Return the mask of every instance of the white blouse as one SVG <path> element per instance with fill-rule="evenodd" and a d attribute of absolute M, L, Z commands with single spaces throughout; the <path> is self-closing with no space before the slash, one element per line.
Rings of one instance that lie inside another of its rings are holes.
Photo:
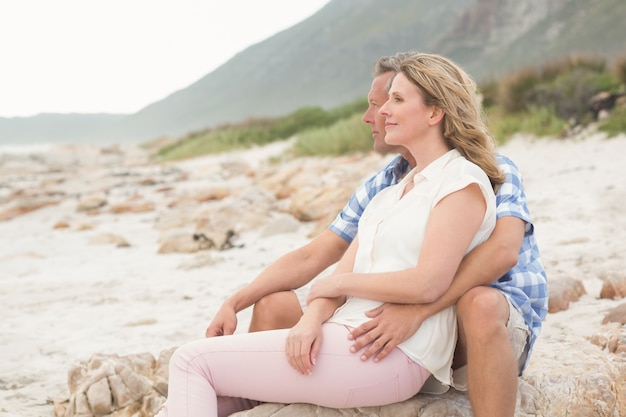
<path fill-rule="evenodd" d="M 478 166 L 468 161 L 456 150 L 451 150 L 427 166 L 420 172 L 413 168 L 402 181 L 379 192 L 367 206 L 359 222 L 358 231 L 359 245 L 355 260 L 354 272 L 365 273 L 388 272 L 413 268 L 417 264 L 430 212 L 442 198 L 473 183 L 478 184 L 485 198 L 487 207 L 483 221 L 467 252 L 487 239 L 495 227 L 495 196 L 488 177 Z M 427 319 L 413 336 L 398 346 L 409 357 L 426 368 L 443 384 L 451 385 L 451 367 L 457 336 L 456 315 L 454 305 Z M 382 304 L 378 301 L 349 297 L 345 304 L 340 307 L 328 321 L 355 327 L 367 321 L 366 312 Z M 409 180 L 414 182 L 414 186 L 407 194 L 401 196 Z"/>

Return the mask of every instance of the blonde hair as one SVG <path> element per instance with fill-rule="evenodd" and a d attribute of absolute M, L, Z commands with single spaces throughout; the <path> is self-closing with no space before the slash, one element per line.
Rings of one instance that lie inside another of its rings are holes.
<path fill-rule="evenodd" d="M 456 149 L 467 159 L 480 167 L 488 175 L 494 190 L 503 183 L 505 178 L 498 166 L 495 157 L 495 141 L 484 122 L 482 108 L 476 93 L 476 83 L 460 67 L 449 60 L 439 55 L 423 53 L 411 53 L 403 57 L 399 64 L 398 72 L 402 73 L 419 88 L 425 104 L 440 108 L 444 113 L 442 128 L 443 135 L 449 147 Z"/>

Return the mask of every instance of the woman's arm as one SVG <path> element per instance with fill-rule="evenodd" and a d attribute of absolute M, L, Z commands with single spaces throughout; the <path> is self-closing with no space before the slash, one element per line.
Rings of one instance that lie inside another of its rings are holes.
<path fill-rule="evenodd" d="M 339 295 L 353 296 L 387 302 L 409 304 L 433 302 L 441 296 L 449 287 L 463 257 L 467 251 L 483 220 L 486 209 L 486 202 L 478 185 L 473 184 L 448 195 L 438 202 L 431 212 L 426 228 L 418 263 L 416 267 L 400 271 L 380 273 L 343 273 L 320 280 L 314 284 L 310 297 L 335 297 Z"/>
<path fill-rule="evenodd" d="M 309 375 L 312 371 L 314 365 L 322 342 L 322 325 L 326 320 L 332 316 L 336 309 L 344 303 L 347 297 L 341 295 L 340 296 L 329 298 L 322 297 L 311 300 L 308 305 L 303 315 L 295 326 L 291 329 L 287 338 L 285 349 L 288 361 L 292 367 L 304 375 Z M 358 240 L 356 237 L 339 262 L 332 276 L 338 273 L 352 271 L 354 264 L 355 255 L 358 247 Z"/>
<path fill-rule="evenodd" d="M 366 350 L 362 352 L 362 359 L 367 359 L 375 355 L 375 360 L 382 360 L 399 344 L 403 342 L 415 332 L 427 318 L 455 304 L 461 296 L 474 287 L 491 284 L 510 270 L 517 263 L 526 223 L 517 217 L 506 216 L 497 220 L 494 231 L 486 241 L 471 251 L 462 261 L 448 290 L 433 303 L 408 305 L 402 304 L 384 304 L 367 314 L 372 319 L 352 331 L 351 335 L 355 342 L 352 348 L 356 352 L 367 346 Z"/>
<path fill-rule="evenodd" d="M 322 341 L 322 324 L 329 318 L 330 318 L 336 309 L 345 302 L 345 297 L 338 297 L 336 298 L 319 298 L 314 300 L 308 306 L 305 312 L 298 322 L 289 332 L 286 342 L 285 350 L 288 361 L 292 367 L 304 375 L 311 374 L 321 347 Z"/>

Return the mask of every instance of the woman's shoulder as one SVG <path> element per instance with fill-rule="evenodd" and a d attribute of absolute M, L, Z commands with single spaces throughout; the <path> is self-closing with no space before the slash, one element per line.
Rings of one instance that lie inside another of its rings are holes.
<path fill-rule="evenodd" d="M 484 172 L 479 166 L 472 162 L 467 159 L 459 153 L 457 151 L 457 155 L 452 158 L 447 166 L 451 173 L 466 174 L 475 174 L 481 176 L 481 173 L 487 176 Z"/>

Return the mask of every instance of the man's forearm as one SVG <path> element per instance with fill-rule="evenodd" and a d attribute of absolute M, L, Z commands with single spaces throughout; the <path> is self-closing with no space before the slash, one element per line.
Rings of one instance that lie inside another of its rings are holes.
<path fill-rule="evenodd" d="M 263 270 L 254 280 L 227 299 L 225 303 L 238 312 L 254 304 L 262 298 L 269 294 L 282 291 L 287 291 L 302 287 L 308 283 L 327 268 L 339 260 L 348 247 L 348 243 L 331 231 L 326 230 L 322 234 L 306 245 L 284 255 Z"/>
<path fill-rule="evenodd" d="M 295 254 L 291 253 L 280 258 L 274 263 L 268 267 L 251 282 L 236 292 L 226 300 L 224 304 L 230 305 L 237 313 L 254 304 L 262 298 L 269 294 L 282 291 L 286 291 L 301 287 L 310 281 L 319 273 L 314 269 L 307 269 L 302 262 L 298 262 L 299 257 Z M 297 267 L 290 267 L 290 265 L 300 265 Z"/>
<path fill-rule="evenodd" d="M 523 238 L 525 225 L 522 220 L 511 217 L 507 217 L 497 220 L 496 228 L 489 239 L 466 255 L 460 265 L 448 290 L 434 302 L 428 304 L 428 310 L 434 314 L 446 308 L 456 304 L 460 297 L 474 287 L 489 285 L 510 271 L 516 263 Z"/>

